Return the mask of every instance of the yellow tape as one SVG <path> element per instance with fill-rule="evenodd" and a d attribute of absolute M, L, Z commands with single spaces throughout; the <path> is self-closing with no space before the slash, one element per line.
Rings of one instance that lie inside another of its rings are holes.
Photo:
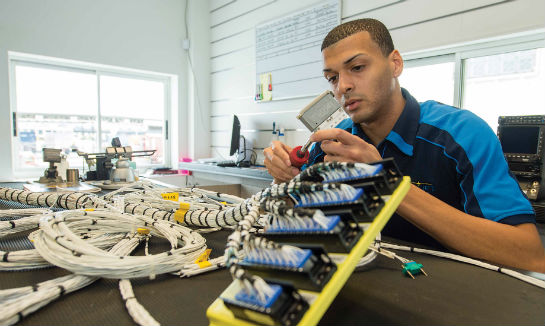
<path fill-rule="evenodd" d="M 93 208 L 87 208 L 89 209 L 85 209 L 84 211 L 89 212 L 95 211 L 95 209 Z"/>
<path fill-rule="evenodd" d="M 180 209 L 182 210 L 186 210 L 186 211 L 190 209 L 190 205 L 189 203 L 181 202 L 178 204 L 180 205 Z"/>
<path fill-rule="evenodd" d="M 209 261 L 206 261 L 202 262 L 196 263 L 201 269 L 204 268 L 208 267 L 212 265 Z"/>
<path fill-rule="evenodd" d="M 179 193 L 171 192 L 173 193 L 162 193 L 161 195 L 163 199 L 173 201 L 178 201 L 179 199 Z"/>

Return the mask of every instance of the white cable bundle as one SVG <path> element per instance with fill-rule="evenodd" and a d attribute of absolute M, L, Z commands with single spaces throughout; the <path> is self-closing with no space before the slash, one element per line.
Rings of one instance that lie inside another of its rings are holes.
<path fill-rule="evenodd" d="M 51 264 L 47 261 L 38 253 L 36 249 L 29 249 L 27 250 L 5 251 L 0 251 L 0 270 L 5 271 L 13 271 L 33 269 L 42 268 L 51 266 Z M 122 233 L 112 234 L 105 234 L 99 231 L 89 231 L 88 227 L 84 225 L 82 230 L 78 234 L 78 236 L 88 243 L 102 249 L 110 249 L 126 236 Z M 30 241 L 33 241 L 38 231 L 35 231 L 28 236 Z M 50 212 L 50 216 L 54 213 Z M 40 216 L 42 219 L 44 216 Z"/>
<path fill-rule="evenodd" d="M 27 209 L 14 209 L 0 210 L 0 217 L 10 217 L 12 218 L 17 217 L 17 218 L 29 216 L 46 214 L 50 212 L 50 210 L 45 208 L 29 208 Z"/>
<path fill-rule="evenodd" d="M 3 290 L 0 291 L 0 301 L 3 303 L 0 306 L 0 325 L 11 325 L 17 323 L 24 317 L 46 305 L 50 302 L 60 297 L 65 294 L 75 291 L 92 283 L 98 279 L 74 274 L 41 283 L 34 286 L 29 286 L 15 289 Z M 10 298 L 4 301 L 4 297 Z"/>
<path fill-rule="evenodd" d="M 127 309 L 130 315 L 137 324 L 144 326 L 158 326 L 161 324 L 155 320 L 149 313 L 137 300 L 134 294 L 130 280 L 125 279 L 119 281 L 119 289 L 122 297 L 125 303 Z"/>
<path fill-rule="evenodd" d="M 3 303 L 0 306 L 0 325 L 10 325 L 16 323 L 25 316 L 37 310 L 63 295 L 75 291 L 92 283 L 98 279 L 97 277 L 91 277 L 80 275 L 69 275 L 41 283 L 36 285 L 13 289 L 3 290 L 0 291 L 0 301 Z M 142 236 L 126 236 L 113 247 L 109 250 L 112 255 L 125 256 L 134 250 L 142 239 Z"/>
<path fill-rule="evenodd" d="M 6 221 L 0 221 L 0 238 L 8 235 L 24 231 L 35 228 L 39 227 L 39 221 L 42 215 L 34 215 L 30 216 L 24 217 L 18 219 Z"/>
<path fill-rule="evenodd" d="M 51 264 L 44 259 L 42 257 L 35 249 L 27 249 L 29 250 L 5 251 L 0 251 L 0 256 L 2 260 L 0 263 L 0 271 L 15 271 L 32 269 L 43 268 L 51 266 Z"/>
<path fill-rule="evenodd" d="M 0 199 L 17 202 L 31 206 L 52 207 L 58 207 L 68 209 L 75 209 L 85 207 L 87 203 L 94 195 L 83 193 L 72 192 L 68 193 L 58 193 L 54 192 L 48 193 L 32 192 L 24 190 L 0 187 Z"/>
<path fill-rule="evenodd" d="M 127 279 L 139 277 L 153 277 L 158 274 L 173 272 L 181 269 L 183 265 L 194 261 L 206 249 L 205 240 L 201 235 L 182 226 L 167 221 L 155 220 L 142 216 L 134 216 L 104 211 L 67 211 L 55 213 L 54 218 L 45 218 L 41 220 L 40 229 L 34 241 L 35 246 L 39 253 L 49 262 L 78 274 L 120 279 Z M 133 232 L 140 228 L 148 228 L 151 234 L 165 238 L 171 243 L 172 249 L 166 252 L 154 255 L 121 257 L 104 251 L 84 241 L 70 229 L 70 225 L 65 220 L 72 220 L 79 217 L 79 226 L 85 226 L 99 230 L 105 233 L 124 232 Z"/>

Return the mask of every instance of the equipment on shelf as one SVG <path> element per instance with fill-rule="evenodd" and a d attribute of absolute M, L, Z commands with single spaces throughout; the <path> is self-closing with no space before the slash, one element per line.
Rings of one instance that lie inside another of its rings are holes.
<path fill-rule="evenodd" d="M 59 175 L 57 167 L 54 163 L 61 163 L 62 158 L 61 157 L 61 149 L 43 148 L 43 162 L 49 162 L 49 167 L 45 170 L 44 175 L 40 177 L 38 182 L 43 184 L 58 183 L 63 183 L 63 178 Z"/>
<path fill-rule="evenodd" d="M 106 180 L 103 184 L 120 183 L 131 183 L 137 181 L 137 176 L 135 176 L 134 171 L 130 166 L 130 160 L 134 157 L 152 156 L 157 150 L 149 150 L 133 151 L 131 146 L 122 146 L 118 137 L 112 138 L 112 147 L 107 147 L 105 153 L 85 153 L 77 150 L 77 155 L 84 157 L 90 169 L 94 166 L 94 170 L 87 171 L 86 176 L 86 181 L 96 181 Z"/>
<path fill-rule="evenodd" d="M 545 198 L 545 172 L 543 156 L 545 152 L 545 144 L 544 140 L 545 130 L 545 115 L 524 115 L 520 116 L 500 116 L 498 120 L 498 129 L 497 133 L 501 143 L 503 152 L 511 171 L 516 177 L 521 188 L 530 200 L 537 201 Z"/>

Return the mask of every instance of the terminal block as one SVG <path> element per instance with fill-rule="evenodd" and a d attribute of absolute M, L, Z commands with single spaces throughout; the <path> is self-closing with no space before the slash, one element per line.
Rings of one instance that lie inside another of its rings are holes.
<path fill-rule="evenodd" d="M 308 309 L 309 305 L 299 293 L 292 286 L 283 284 L 269 284 L 274 291 L 274 293 L 265 303 L 258 299 L 255 293 L 249 294 L 243 289 L 236 287 L 236 283 L 232 283 L 229 289 L 221 297 L 227 308 L 233 313 L 235 317 L 264 325 L 296 325 Z"/>
<path fill-rule="evenodd" d="M 266 229 L 262 236 L 268 239 L 279 243 L 296 245 L 302 247 L 313 245 L 319 245 L 323 246 L 324 250 L 329 253 L 336 252 L 349 252 L 364 232 L 358 225 L 354 218 L 347 214 L 345 215 L 339 215 L 331 216 L 330 221 L 326 227 L 318 227 L 314 226 L 307 229 L 299 227 L 295 229 L 289 228 L 270 228 Z"/>
<path fill-rule="evenodd" d="M 276 260 L 269 259 L 251 260 L 245 258 L 239 265 L 251 273 L 273 282 L 289 282 L 297 288 L 314 291 L 322 289 L 337 269 L 335 263 L 333 263 L 325 251 L 320 246 L 315 246 L 304 249 L 304 254 L 295 261 L 290 264 L 280 263 Z"/>
<path fill-rule="evenodd" d="M 387 195 L 391 195 L 396 188 L 397 188 L 403 177 L 393 158 L 388 158 L 383 160 L 371 163 L 368 164 L 374 166 L 380 165 L 382 167 L 377 170 L 375 174 L 360 178 L 348 178 L 344 180 L 335 180 L 331 182 L 341 182 L 352 186 L 356 188 L 364 187 L 372 184 L 381 196 Z"/>
<path fill-rule="evenodd" d="M 371 222 L 382 208 L 384 205 L 384 201 L 379 194 L 372 181 L 368 183 L 360 186 L 357 190 L 353 198 L 343 200 L 331 201 L 323 201 L 304 204 L 296 204 L 295 207 L 320 209 L 327 215 L 345 215 L 352 216 L 359 222 Z"/>

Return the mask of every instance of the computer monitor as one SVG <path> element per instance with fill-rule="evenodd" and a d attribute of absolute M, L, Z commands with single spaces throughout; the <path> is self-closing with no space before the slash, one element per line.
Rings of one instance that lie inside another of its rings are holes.
<path fill-rule="evenodd" d="M 229 155 L 233 155 L 239 151 L 240 139 L 240 133 L 241 125 L 239 120 L 237 116 L 233 114 L 231 133 L 231 137 L 230 150 Z"/>

